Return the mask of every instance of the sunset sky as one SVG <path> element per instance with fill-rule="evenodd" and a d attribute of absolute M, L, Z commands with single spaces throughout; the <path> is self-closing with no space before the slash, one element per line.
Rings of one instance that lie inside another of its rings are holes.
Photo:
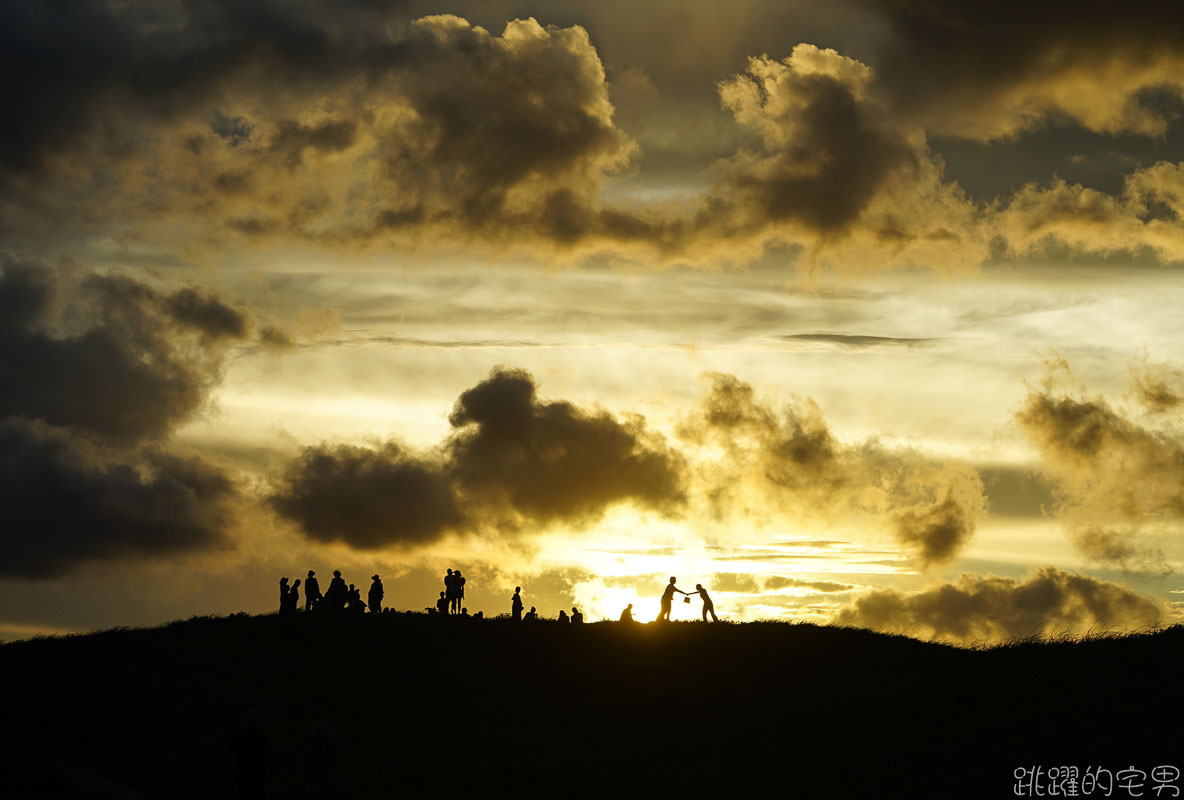
<path fill-rule="evenodd" d="M 449 566 L 466 574 L 468 610 L 505 613 L 515 584 L 544 617 L 577 604 L 589 620 L 616 618 L 627 603 L 651 620 L 667 577 L 708 587 L 723 618 L 840 622 L 962 642 L 1184 622 L 1184 38 L 1184 8 L 1175 3 L 1036 3 L 1013 17 L 986 0 L 466 2 L 204 0 L 26 3 L 0 6 L 0 101 L 0 640 L 276 607 L 278 578 L 341 572 L 365 594 L 374 572 L 383 575 L 388 607 L 431 606 Z M 697 618 L 698 600 L 676 604 L 675 618 Z"/>

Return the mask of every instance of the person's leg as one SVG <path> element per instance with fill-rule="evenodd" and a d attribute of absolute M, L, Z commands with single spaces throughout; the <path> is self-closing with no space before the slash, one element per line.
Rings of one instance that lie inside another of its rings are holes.
<path fill-rule="evenodd" d="M 707 622 L 707 617 L 709 608 L 705 603 L 702 610 L 702 621 Z"/>
<path fill-rule="evenodd" d="M 714 610 L 714 606 L 712 604 L 709 608 L 713 622 L 717 622 L 719 621 Z"/>

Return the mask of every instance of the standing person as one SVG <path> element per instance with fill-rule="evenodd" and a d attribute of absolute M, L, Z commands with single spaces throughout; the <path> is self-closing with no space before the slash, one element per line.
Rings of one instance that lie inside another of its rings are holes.
<path fill-rule="evenodd" d="M 444 579 L 445 589 L 445 596 L 448 602 L 445 614 L 451 611 L 455 598 L 455 590 L 456 578 L 453 570 L 449 568 Z"/>
<path fill-rule="evenodd" d="M 458 613 L 464 598 L 464 588 L 466 580 L 458 569 L 453 572 L 453 595 L 451 607 L 452 614 Z"/>
<path fill-rule="evenodd" d="M 289 600 L 290 588 L 288 585 L 288 579 L 286 576 L 281 578 L 279 584 L 280 595 L 279 604 L 279 613 L 282 614 L 286 613 Z"/>
<path fill-rule="evenodd" d="M 675 586 L 677 578 L 672 576 L 669 580 L 661 599 L 661 608 L 660 613 L 656 621 L 670 621 L 673 594 L 676 592 L 683 594 L 689 597 L 689 593 L 682 591 Z"/>
<path fill-rule="evenodd" d="M 632 614 L 633 604 L 631 603 L 622 611 L 619 622 L 624 622 L 631 623 L 635 621 Z"/>
<path fill-rule="evenodd" d="M 315 576 L 315 571 L 309 570 L 307 574 L 307 578 L 305 582 L 306 612 L 314 610 L 319 604 L 322 599 L 322 595 L 319 588 L 319 584 Z"/>
<path fill-rule="evenodd" d="M 706 622 L 709 612 L 714 622 L 719 622 L 718 618 L 715 613 L 713 602 L 706 590 L 700 584 L 696 584 L 696 592 L 688 593 L 688 597 L 692 594 L 699 594 L 703 602 L 702 613 L 703 622 Z"/>
<path fill-rule="evenodd" d="M 515 591 L 512 598 L 512 613 L 513 621 L 517 622 L 521 622 L 524 605 L 520 595 L 521 587 L 515 587 Z"/>
<path fill-rule="evenodd" d="M 578 608 L 573 606 L 571 615 L 570 619 L 573 624 L 583 624 L 583 615 L 579 612 Z"/>
<path fill-rule="evenodd" d="M 382 612 L 382 602 L 384 595 L 383 585 L 378 574 L 372 576 L 373 582 L 368 593 L 368 603 L 370 612 L 376 614 Z"/>
<path fill-rule="evenodd" d="M 280 611 L 281 615 L 295 615 L 297 611 L 299 600 L 299 588 L 302 582 L 298 578 L 291 587 L 286 597 L 281 596 L 281 607 Z"/>
<path fill-rule="evenodd" d="M 338 613 L 345 607 L 349 599 L 349 591 L 343 579 L 339 570 L 334 570 L 332 579 L 322 601 L 327 611 L 331 613 Z"/>

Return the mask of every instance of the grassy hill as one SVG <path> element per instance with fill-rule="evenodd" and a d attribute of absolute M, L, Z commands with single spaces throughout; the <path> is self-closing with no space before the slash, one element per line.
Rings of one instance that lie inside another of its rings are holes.
<path fill-rule="evenodd" d="M 255 617 L 197 618 L 160 627 L 18 642 L 0 646 L 0 669 L 6 689 L 0 709 L 0 757 L 6 797 L 235 797 L 235 749 L 254 753 L 252 739 L 235 738 L 253 709 L 265 742 L 268 797 L 332 796 L 335 783 L 342 797 L 475 796 L 506 789 L 520 796 L 634 794 L 738 796 L 756 791 L 807 797 L 888 796 L 1009 797 L 1019 765 L 1184 766 L 1179 739 L 1184 627 L 1146 634 L 968 650 L 860 630 L 778 623 L 649 625 L 468 622 L 411 613 L 351 619 Z M 336 757 L 313 734 L 320 719 L 331 729 Z"/>

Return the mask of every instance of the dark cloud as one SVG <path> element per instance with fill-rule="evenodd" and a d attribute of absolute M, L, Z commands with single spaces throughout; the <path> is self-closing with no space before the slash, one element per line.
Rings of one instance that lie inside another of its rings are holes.
<path fill-rule="evenodd" d="M 304 448 L 298 458 L 290 464 L 269 501 L 280 514 L 299 523 L 306 536 L 317 541 L 342 541 L 358 549 L 379 548 L 396 542 L 415 544 L 433 541 L 460 523 L 461 515 L 457 495 L 441 464 L 422 459 L 390 442 L 377 449 L 341 445 Z"/>
<path fill-rule="evenodd" d="M 1179 68 L 1184 52 L 1184 14 L 1178 4 L 1163 0 L 1140 4 L 1138 14 L 1118 5 L 1054 0 L 1026 10 L 1023 14 L 1001 13 L 999 5 L 981 0 L 866 0 L 864 5 L 887 19 L 892 32 L 875 63 L 897 113 L 909 115 L 929 130 L 982 139 L 1007 138 L 1059 115 L 1072 117 L 1090 129 L 1112 133 L 1125 130 L 1161 135 L 1170 118 L 1154 93 L 1179 94 L 1181 87 Z"/>
<path fill-rule="evenodd" d="M 1151 412 L 1159 414 L 1173 413 L 1184 409 L 1184 371 L 1165 363 L 1151 363 L 1145 357 L 1131 366 L 1131 392 L 1138 403 Z"/>
<path fill-rule="evenodd" d="M 561 522 L 583 524 L 597 519 L 610 507 L 624 502 L 666 514 L 676 513 L 684 502 L 682 457 L 638 417 L 619 419 L 605 411 L 584 409 L 565 402 L 539 401 L 533 379 L 526 371 L 497 369 L 484 381 L 461 394 L 449 418 L 455 430 L 436 454 L 412 453 L 392 442 L 377 448 L 330 446 L 306 448 L 272 490 L 271 505 L 314 539 L 342 541 L 359 548 L 430 542 L 448 532 L 470 533 L 489 528 L 509 532 Z"/>
<path fill-rule="evenodd" d="M 863 348 L 881 346 L 897 346 L 914 347 L 928 345 L 941 340 L 932 338 L 909 338 L 868 335 L 824 333 L 803 333 L 801 334 L 788 334 L 777 337 L 785 340 L 796 341 L 822 342 L 855 348 Z"/>
<path fill-rule="evenodd" d="M 0 536 L 0 576 L 41 578 L 59 574 L 74 565 L 92 559 L 176 554 L 228 544 L 226 534 L 234 518 L 235 486 L 221 470 L 197 458 L 181 458 L 153 451 L 131 463 L 110 459 L 70 435 L 43 425 L 8 420 L 0 422 L 0 505 L 3 509 L 4 531 Z"/>
<path fill-rule="evenodd" d="M 858 597 L 835 615 L 833 622 L 938 639 L 951 639 L 962 642 L 1010 639 L 1062 633 L 1078 634 L 1157 624 L 1164 613 L 1155 601 L 1136 592 L 1126 585 L 1044 567 L 1018 581 L 1008 578 L 963 574 L 957 581 L 910 593 L 892 589 L 877 589 Z"/>
<path fill-rule="evenodd" d="M 843 444 L 832 434 L 815 403 L 796 397 L 779 411 L 757 399 L 751 386 L 730 375 L 714 375 L 712 388 L 699 414 L 684 422 L 679 433 L 690 442 L 722 444 L 727 460 L 714 465 L 704 479 L 708 486 L 708 498 L 721 516 L 740 509 L 767 508 L 769 503 L 801 518 L 876 519 L 924 569 L 953 559 L 974 534 L 979 515 L 985 507 L 982 482 L 977 473 L 965 464 L 934 462 L 904 448 L 887 449 L 874 442 Z"/>
<path fill-rule="evenodd" d="M 214 344 L 246 335 L 246 317 L 215 297 L 189 288 L 167 295 L 124 276 L 74 273 L 64 280 L 45 267 L 6 259 L 0 262 L 0 496 L 5 521 L 0 533 L 0 575 L 45 578 L 92 559 L 188 552 L 227 544 L 237 490 L 225 472 L 199 459 L 172 456 L 161 446 L 172 430 L 202 407 L 218 374 L 223 350 Z"/>
<path fill-rule="evenodd" d="M 59 296 L 57 281 L 45 267 L 8 260 L 0 263 L 0 308 L 14 310 L 0 325 L 0 417 L 22 416 L 79 429 L 127 443 L 160 438 L 200 408 L 217 376 L 221 353 L 216 347 L 189 347 L 188 337 L 195 333 L 206 339 L 233 339 L 246 334 L 246 318 L 216 298 L 190 288 L 166 295 L 127 277 L 90 275 L 71 288 L 68 297 Z M 54 314 L 55 305 L 65 305 L 60 314 Z"/>
<path fill-rule="evenodd" d="M 1039 518 L 1051 515 L 1057 502 L 1057 498 L 1052 491 L 1048 480 L 1039 469 L 1002 466 L 978 466 L 978 471 L 983 480 L 989 502 L 989 510 L 992 516 Z"/>
<path fill-rule="evenodd" d="M 1133 569 L 1171 570 L 1154 539 L 1157 535 L 1178 531 L 1184 520 L 1184 443 L 1176 427 L 1143 425 L 1111 406 L 1103 397 L 1088 397 L 1051 372 L 1043 387 L 1032 389 L 1015 419 L 1041 455 L 1041 467 L 1057 489 L 1056 513 L 1076 546 L 1088 557 Z M 1056 370 L 1069 369 L 1063 361 L 1055 362 Z"/>

